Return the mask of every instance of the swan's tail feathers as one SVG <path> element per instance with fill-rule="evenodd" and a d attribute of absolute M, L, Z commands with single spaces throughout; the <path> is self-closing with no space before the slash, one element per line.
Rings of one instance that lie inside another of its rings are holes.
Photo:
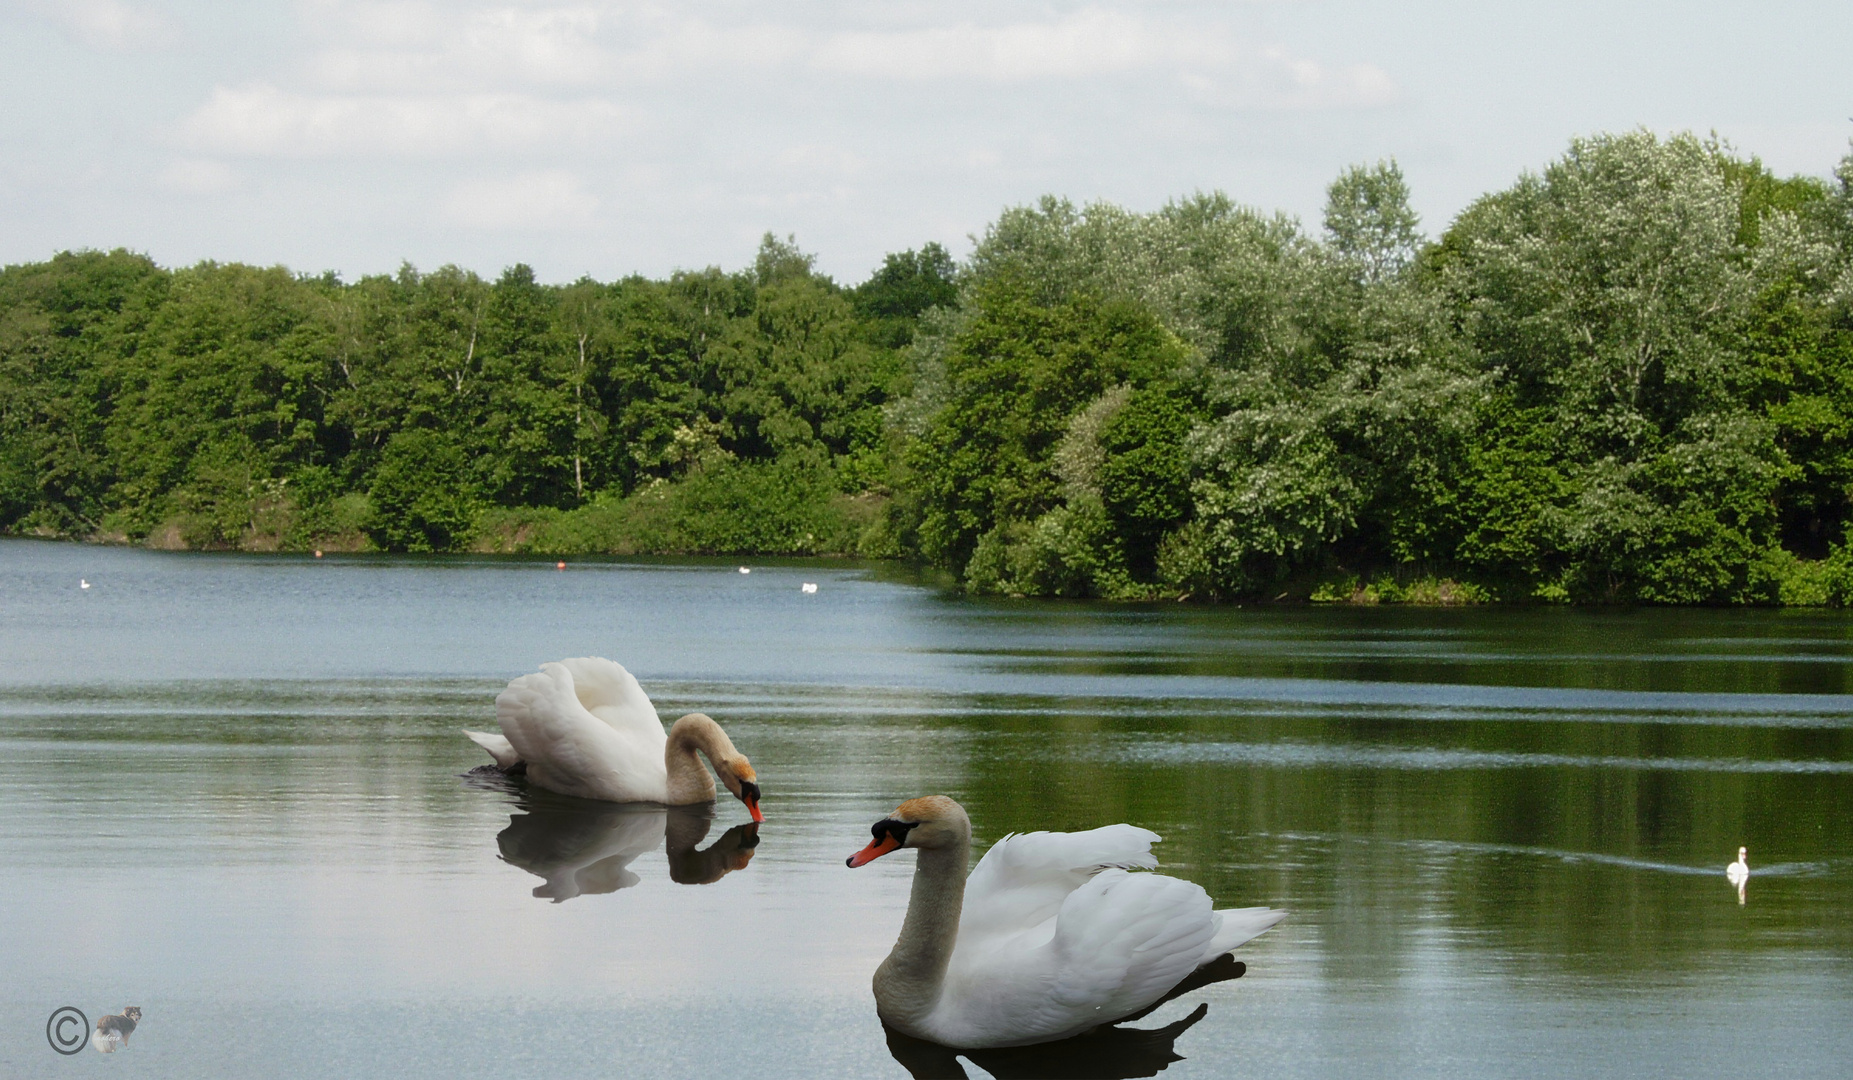
<path fill-rule="evenodd" d="M 497 766 L 505 770 L 511 769 L 521 761 L 521 757 L 506 737 L 502 735 L 464 729 L 465 735 L 490 754 Z"/>
<path fill-rule="evenodd" d="M 1213 913 L 1220 918 L 1220 926 L 1212 938 L 1206 958 L 1212 958 L 1229 952 L 1271 928 L 1285 918 L 1288 914 L 1285 910 L 1262 907 L 1224 909 Z"/>

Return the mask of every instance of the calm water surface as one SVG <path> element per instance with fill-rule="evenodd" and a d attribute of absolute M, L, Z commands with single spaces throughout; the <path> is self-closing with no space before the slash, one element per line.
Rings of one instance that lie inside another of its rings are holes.
<path fill-rule="evenodd" d="M 1853 618 L 1821 613 L 1196 609 L 970 601 L 869 568 L 698 563 L 573 563 L 200 556 L 0 540 L 0 1075 L 65 1076 L 105 1067 L 147 1077 L 906 1076 L 875 1018 L 867 980 L 898 931 L 913 864 L 904 854 L 852 872 L 841 862 L 900 799 L 950 793 L 970 810 L 981 846 L 1010 831 L 1133 822 L 1160 831 L 1163 869 L 1201 884 L 1222 904 L 1286 907 L 1292 918 L 1241 952 L 1249 974 L 1166 1005 L 1140 1026 L 1183 1025 L 1168 1054 L 952 1061 L 969 1075 L 1123 1075 L 1141 1060 L 1167 1077 L 1848 1076 L 1853 1030 Z M 768 819 L 755 840 L 736 801 L 705 815 L 580 803 L 461 778 L 484 758 L 456 729 L 490 727 L 499 687 L 547 660 L 588 653 L 619 659 L 641 679 L 666 718 L 699 708 L 717 717 L 760 770 Z M 137 1003 L 145 1017 L 125 1054 L 59 1057 L 46 1045 L 46 1017 L 67 1003 L 95 1017 Z M 1741 843 L 1755 872 L 1742 905 L 1722 873 Z"/>

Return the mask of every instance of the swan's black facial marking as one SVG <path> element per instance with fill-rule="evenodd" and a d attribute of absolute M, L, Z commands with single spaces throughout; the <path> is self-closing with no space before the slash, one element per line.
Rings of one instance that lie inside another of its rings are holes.
<path fill-rule="evenodd" d="M 891 837 L 898 846 L 905 846 L 908 834 L 920 822 L 907 822 L 889 818 L 877 822 L 870 828 L 874 842 L 879 843 L 885 836 Z"/>
<path fill-rule="evenodd" d="M 740 791 L 738 797 L 744 802 L 750 804 L 758 802 L 762 797 L 760 787 L 753 781 L 740 781 Z"/>

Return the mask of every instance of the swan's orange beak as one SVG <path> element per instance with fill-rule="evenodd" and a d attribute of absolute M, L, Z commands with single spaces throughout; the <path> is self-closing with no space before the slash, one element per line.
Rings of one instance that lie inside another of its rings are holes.
<path fill-rule="evenodd" d="M 872 841 L 869 845 L 846 860 L 846 865 L 852 868 L 859 867 L 901 847 L 901 841 L 892 835 L 885 833 Z"/>
<path fill-rule="evenodd" d="M 742 780 L 739 784 L 739 790 L 737 796 L 747 808 L 752 819 L 756 823 L 761 823 L 765 820 L 762 812 L 759 807 L 761 793 L 757 783 L 750 780 Z"/>

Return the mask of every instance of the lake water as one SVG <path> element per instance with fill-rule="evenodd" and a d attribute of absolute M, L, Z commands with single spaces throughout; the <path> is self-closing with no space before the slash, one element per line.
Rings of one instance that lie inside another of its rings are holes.
<path fill-rule="evenodd" d="M 1845 1077 L 1853 1058 L 1853 619 L 1832 612 L 1258 609 L 971 601 L 878 568 L 810 563 L 597 562 L 217 556 L 0 540 L 0 1075 L 69 1076 L 104 1066 L 145 1077 L 907 1076 L 876 1019 L 867 981 L 898 931 L 913 864 L 906 854 L 847 870 L 871 823 L 914 794 L 949 793 L 970 810 L 980 847 L 1009 832 L 1132 822 L 1160 832 L 1163 870 L 1202 884 L 1222 906 L 1282 906 L 1290 919 L 1239 952 L 1248 975 L 1186 995 L 1138 1024 L 1153 1029 L 1208 1010 L 1162 1053 L 912 1062 L 921 1075 L 1116 1075 L 1169 1062 L 1165 1077 Z M 767 817 L 754 845 L 733 799 L 706 816 L 575 803 L 461 777 L 486 759 L 457 729 L 490 727 L 500 686 L 552 658 L 613 657 L 636 673 L 666 719 L 697 709 L 716 716 L 760 771 Z M 145 1013 L 126 1053 L 60 1057 L 47 1045 L 46 1018 L 66 1004 L 94 1018 L 130 1003 Z M 1754 871 L 1743 905 L 1722 871 L 1743 843 Z"/>

